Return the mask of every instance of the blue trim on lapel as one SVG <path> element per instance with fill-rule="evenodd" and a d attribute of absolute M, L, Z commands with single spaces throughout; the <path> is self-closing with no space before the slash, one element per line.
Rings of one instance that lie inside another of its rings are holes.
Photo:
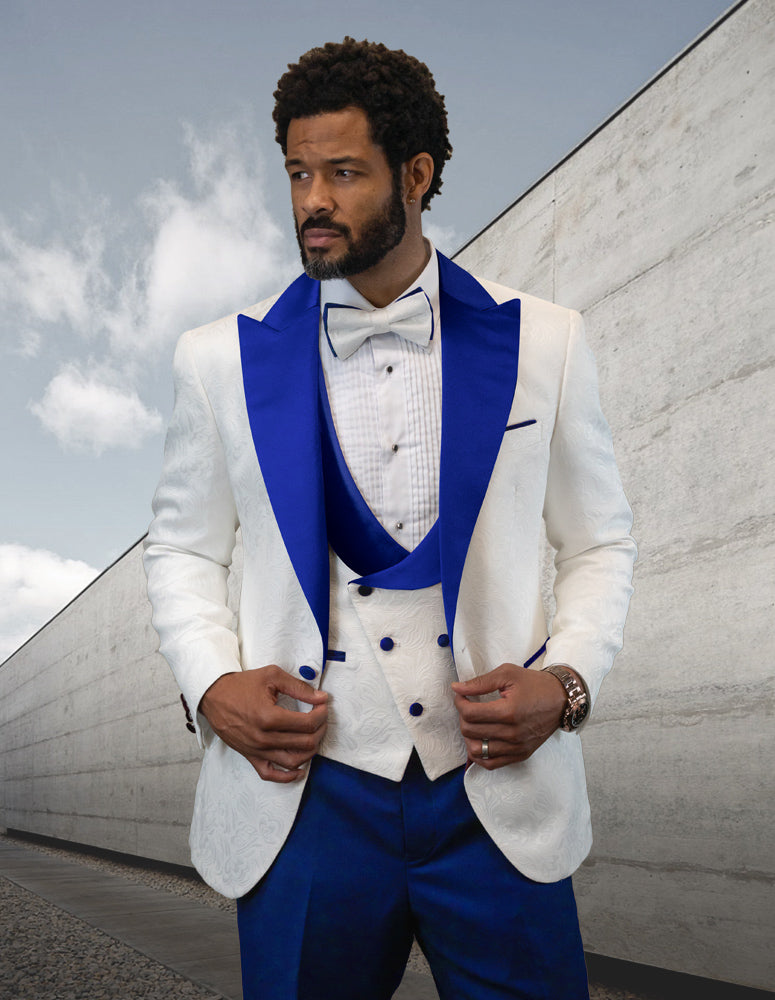
<path fill-rule="evenodd" d="M 512 404 L 518 375 L 520 316 L 520 300 L 514 299 L 499 305 L 471 275 L 439 253 L 440 309 L 442 329 L 442 427 L 440 481 L 441 576 L 447 629 L 452 639 L 461 578 L 470 541 L 500 447 Z"/>
<path fill-rule="evenodd" d="M 414 590 L 429 587 L 438 583 L 440 579 L 439 541 L 440 535 L 439 520 L 437 520 L 416 548 L 409 553 L 398 563 L 363 577 L 353 582 L 378 588 L 402 590 Z"/>
<path fill-rule="evenodd" d="M 326 656 L 329 614 L 329 563 L 318 416 L 319 324 L 319 284 L 302 274 L 280 297 L 262 322 L 239 314 L 238 326 L 245 398 L 253 440 L 272 509 L 296 575 L 314 615 L 321 638 L 321 664 Z"/>
<path fill-rule="evenodd" d="M 329 595 L 328 550 L 319 427 L 319 285 L 302 274 L 280 297 L 262 322 L 243 316 L 238 317 L 245 394 L 252 435 L 272 507 L 292 564 L 319 627 L 323 655 L 327 646 Z M 439 253 L 440 298 L 443 326 L 442 371 L 443 383 L 439 529 L 441 557 L 441 574 L 447 630 L 452 638 L 461 577 L 469 544 L 499 449 L 513 399 L 518 369 L 520 303 L 517 299 L 498 305 L 473 277 Z M 424 565 L 433 544 L 434 528 L 407 560 Z M 392 570 L 382 570 L 383 579 L 374 585 L 389 585 Z"/>

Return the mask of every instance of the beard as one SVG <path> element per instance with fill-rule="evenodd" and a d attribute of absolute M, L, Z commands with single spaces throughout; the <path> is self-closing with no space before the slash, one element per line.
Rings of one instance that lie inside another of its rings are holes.
<path fill-rule="evenodd" d="M 399 185 L 394 182 L 391 196 L 379 210 L 367 220 L 359 237 L 354 240 L 349 226 L 335 222 L 325 215 L 307 219 L 300 227 L 295 223 L 297 239 L 306 275 L 315 280 L 328 280 L 348 277 L 359 274 L 373 267 L 402 241 L 406 227 L 406 214 Z M 346 249 L 338 259 L 328 260 L 325 251 L 316 250 L 308 251 L 303 244 L 303 235 L 306 230 L 315 228 L 328 229 L 340 233 L 345 239 Z"/>

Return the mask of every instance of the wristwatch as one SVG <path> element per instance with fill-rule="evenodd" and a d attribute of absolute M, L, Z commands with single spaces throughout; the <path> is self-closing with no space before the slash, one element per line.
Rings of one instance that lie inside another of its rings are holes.
<path fill-rule="evenodd" d="M 571 732 L 579 728 L 588 714 L 590 709 L 588 692 L 583 682 L 561 664 L 553 664 L 542 669 L 552 674 L 562 683 L 567 695 L 567 703 L 560 721 L 560 728 L 567 732 Z"/>

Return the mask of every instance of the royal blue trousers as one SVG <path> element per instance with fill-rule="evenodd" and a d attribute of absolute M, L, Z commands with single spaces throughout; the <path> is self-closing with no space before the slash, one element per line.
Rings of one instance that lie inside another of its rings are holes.
<path fill-rule="evenodd" d="M 401 782 L 395 782 L 319 757 L 314 759 L 297 818 L 281 853 L 257 886 L 237 903 L 245 1000 L 389 1000 L 401 981 L 414 936 L 429 961 L 441 1000 L 588 1000 L 587 978 L 571 879 L 543 885 L 523 877 L 495 846 L 473 813 L 464 790 L 462 767 L 430 782 L 414 753 Z"/>

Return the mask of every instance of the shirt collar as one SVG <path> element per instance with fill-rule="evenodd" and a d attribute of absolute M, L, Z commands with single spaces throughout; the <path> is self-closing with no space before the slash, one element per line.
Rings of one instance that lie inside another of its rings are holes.
<path fill-rule="evenodd" d="M 320 285 L 321 290 L 320 297 L 321 317 L 327 303 L 334 303 L 356 307 L 368 311 L 373 311 L 376 307 L 361 295 L 346 278 L 322 281 Z M 432 243 L 426 239 L 431 252 L 430 257 L 424 269 L 414 282 L 395 298 L 402 298 L 418 288 L 422 288 L 429 300 L 433 312 L 434 330 L 439 330 L 439 278 L 437 253 Z"/>

